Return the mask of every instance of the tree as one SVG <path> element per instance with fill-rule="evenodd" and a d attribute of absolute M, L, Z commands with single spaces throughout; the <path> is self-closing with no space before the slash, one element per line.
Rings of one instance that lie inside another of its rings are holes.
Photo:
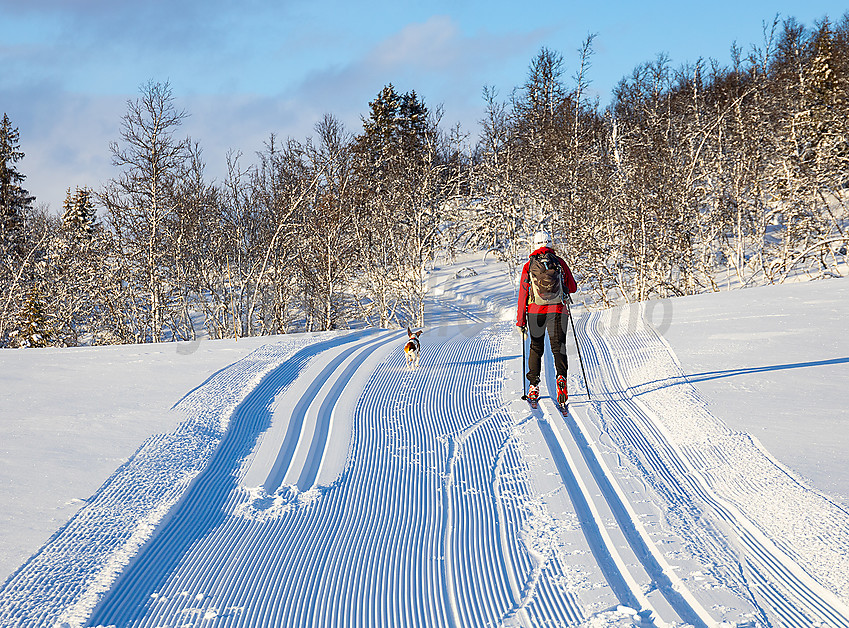
<path fill-rule="evenodd" d="M 568 123 L 572 104 L 563 82 L 564 62 L 561 54 L 543 47 L 530 64 L 526 82 L 514 98 L 512 116 L 512 140 L 515 146 L 513 153 L 518 162 L 519 183 L 525 196 L 523 204 L 531 208 L 537 219 L 550 218 L 553 214 L 552 205 L 557 203 L 557 197 L 563 190 L 562 156 L 570 135 Z"/>
<path fill-rule="evenodd" d="M 14 165 L 24 157 L 24 153 L 20 149 L 18 128 L 12 128 L 8 115 L 4 113 L 0 128 L 0 243 L 4 257 L 12 253 L 20 254 L 20 230 L 24 212 L 31 207 L 35 197 L 31 196 L 21 185 L 25 178 Z"/>
<path fill-rule="evenodd" d="M 6 344 L 19 326 L 20 320 L 18 314 L 21 310 L 28 286 L 32 285 L 31 276 L 35 262 L 43 256 L 43 245 L 47 239 L 47 233 L 41 228 L 42 222 L 34 215 L 33 196 L 21 186 L 25 177 L 18 170 L 15 164 L 25 156 L 20 149 L 18 128 L 13 128 L 7 114 L 4 114 L 0 126 L 0 296 L 0 344 Z"/>
<path fill-rule="evenodd" d="M 308 144 L 307 153 L 311 169 L 316 173 L 316 188 L 303 230 L 301 263 L 303 280 L 314 300 L 307 303 L 307 327 L 327 330 L 336 328 L 343 321 L 346 296 L 342 288 L 348 285 L 355 275 L 358 255 L 352 227 L 354 223 L 351 184 L 351 138 L 337 119 L 330 115 L 326 115 L 315 127 L 318 137 L 318 145 Z"/>
<path fill-rule="evenodd" d="M 94 229 L 96 217 L 92 196 L 92 192 L 90 188 L 85 187 L 83 188 L 77 188 L 72 197 L 70 187 L 67 192 L 63 207 L 63 224 L 70 232 L 90 238 Z"/>
<path fill-rule="evenodd" d="M 364 260 L 361 287 L 370 302 L 369 311 L 376 312 L 379 326 L 386 327 L 403 310 L 421 325 L 422 284 L 423 265 L 433 244 L 441 195 L 439 173 L 442 168 L 437 159 L 437 120 L 431 119 L 427 108 L 414 91 L 400 95 L 389 83 L 370 104 L 371 115 L 363 120 L 363 133 L 354 139 L 353 150 L 355 158 L 354 175 L 359 210 L 354 228 Z"/>
<path fill-rule="evenodd" d="M 141 98 L 128 103 L 128 111 L 122 119 L 121 143 L 112 143 L 113 165 L 124 169 L 119 176 L 107 183 L 102 198 L 112 228 L 116 234 L 134 302 L 128 305 L 136 328 L 134 334 L 136 341 L 158 342 L 164 339 L 172 284 L 168 278 L 173 266 L 173 249 L 168 246 L 167 228 L 172 221 L 176 206 L 172 193 L 189 160 L 191 143 L 189 139 L 177 140 L 174 133 L 188 114 L 175 108 L 170 84 L 150 82 L 141 88 Z"/>
<path fill-rule="evenodd" d="M 31 289 L 20 316 L 22 324 L 21 328 L 17 335 L 17 341 L 20 347 L 46 347 L 51 343 L 54 333 L 49 323 L 45 312 L 44 299 L 38 285 Z"/>
<path fill-rule="evenodd" d="M 558 114 L 566 94 L 562 80 L 564 60 L 561 54 L 544 47 L 531 62 L 522 95 L 515 104 L 518 116 L 527 126 L 532 146 L 539 148 L 560 120 Z"/>

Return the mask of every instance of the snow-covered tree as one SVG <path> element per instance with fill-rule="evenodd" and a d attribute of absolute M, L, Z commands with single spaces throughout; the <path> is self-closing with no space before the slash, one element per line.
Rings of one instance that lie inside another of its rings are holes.
<path fill-rule="evenodd" d="M 20 231 L 24 216 L 24 212 L 31 207 L 35 198 L 21 185 L 25 178 L 18 170 L 15 164 L 26 156 L 20 149 L 19 138 L 19 132 L 17 128 L 13 128 L 8 115 L 4 113 L 0 126 L 0 248 L 0 252 L 4 257 L 11 254 L 20 253 Z"/>
<path fill-rule="evenodd" d="M 316 126 L 316 143 L 307 143 L 306 154 L 311 169 L 316 175 L 316 190 L 299 232 L 303 234 L 300 272 L 305 288 L 304 292 L 308 329 L 332 329 L 348 323 L 347 319 L 354 315 L 349 287 L 361 268 L 356 244 L 352 184 L 351 138 L 339 121 L 331 115 L 327 115 Z"/>
<path fill-rule="evenodd" d="M 45 310 L 44 299 L 39 286 L 33 286 L 25 302 L 20 316 L 21 328 L 16 334 L 17 344 L 22 347 L 48 347 L 54 337 L 54 332 L 48 320 Z"/>
<path fill-rule="evenodd" d="M 19 145 L 19 130 L 13 127 L 8 115 L 4 113 L 0 126 L 0 346 L 7 344 L 19 321 L 16 314 L 21 309 L 28 287 L 32 282 L 33 264 L 42 255 L 42 246 L 48 237 L 42 227 L 43 222 L 34 213 L 33 203 L 34 197 L 21 185 L 25 178 L 18 170 L 16 164 L 25 156 Z"/>
<path fill-rule="evenodd" d="M 63 205 L 63 223 L 65 227 L 69 232 L 90 237 L 94 229 L 96 221 L 96 212 L 93 201 L 91 188 L 83 187 L 85 188 L 77 188 L 73 195 L 69 188 L 66 194 L 66 198 Z"/>
<path fill-rule="evenodd" d="M 422 324 L 422 301 L 424 265 L 429 257 L 436 239 L 440 210 L 447 192 L 443 165 L 440 161 L 438 127 L 441 112 L 432 116 L 415 91 L 399 95 L 391 84 L 386 86 L 370 104 L 370 116 L 363 120 L 363 133 L 354 139 L 354 178 L 359 209 L 355 228 L 364 269 L 360 285 L 381 328 L 399 320 L 399 314 L 413 324 Z"/>
<path fill-rule="evenodd" d="M 188 113 L 175 109 L 171 86 L 167 83 L 149 82 L 141 88 L 141 98 L 128 103 L 128 111 L 122 119 L 121 141 L 111 144 L 114 165 L 123 169 L 118 177 L 108 182 L 102 196 L 110 226 L 118 240 L 120 261 L 126 265 L 126 273 L 135 297 L 127 305 L 136 328 L 134 334 L 138 341 L 158 342 L 164 339 L 171 300 L 171 292 L 174 287 L 169 275 L 173 267 L 173 249 L 168 244 L 168 227 L 172 222 L 177 207 L 172 193 L 179 178 L 185 170 L 191 144 L 188 139 L 178 140 L 174 134 Z"/>

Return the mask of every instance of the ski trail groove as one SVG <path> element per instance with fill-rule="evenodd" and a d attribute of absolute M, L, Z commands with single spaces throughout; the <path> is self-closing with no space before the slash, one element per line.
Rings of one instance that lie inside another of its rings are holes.
<path fill-rule="evenodd" d="M 212 623 L 230 626 L 369 626 L 450 625 L 460 627 L 499 625 L 508 618 L 525 625 L 580 623 L 585 614 L 576 597 L 552 584 L 562 565 L 554 555 L 537 566 L 521 535 L 527 516 L 524 462 L 511 437 L 515 419 L 502 398 L 504 345 L 512 327 L 477 323 L 430 330 L 419 369 L 407 369 L 402 351 L 402 332 L 360 334 L 315 347 L 300 357 L 296 370 L 287 362 L 249 393 L 227 422 L 228 427 L 211 461 L 91 615 L 88 625 L 153 626 Z M 333 482 L 323 484 L 330 440 L 349 411 L 352 428 L 346 462 Z"/>
<path fill-rule="evenodd" d="M 849 628 L 849 613 L 837 592 L 846 513 L 783 470 L 748 435 L 730 432 L 700 402 L 667 346 L 648 326 L 617 327 L 606 313 L 594 313 L 575 320 L 594 399 L 573 398 L 573 407 L 565 418 L 545 397 L 536 412 L 517 411 L 517 395 L 506 389 L 505 360 L 514 358 L 511 322 L 487 324 L 487 315 L 465 301 L 442 303 L 452 324 L 432 328 L 423 336 L 422 360 L 417 370 L 406 367 L 401 330 L 356 332 L 265 349 L 227 368 L 186 397 L 191 416 L 173 435 L 160 435 L 147 442 L 130 463 L 104 486 L 90 505 L 6 584 L 0 601 L 0 625 L 180 626 L 596 626 L 580 598 L 618 601 L 634 610 L 633 622 L 656 627 L 719 628 L 721 605 L 697 580 L 675 572 L 679 563 L 662 545 L 667 537 L 685 547 L 714 580 L 740 598 L 741 616 L 752 619 L 751 627 Z M 759 493 L 774 485 L 780 498 L 816 508 L 834 537 L 803 540 L 751 509 Z M 570 583 L 571 556 L 584 554 L 595 579 L 588 585 L 604 587 L 597 599 Z M 67 577 L 80 568 L 95 576 L 82 591 Z M 75 551 L 93 544 L 104 557 L 85 554 L 83 566 L 71 565 Z M 657 505 L 663 527 L 646 518 L 640 498 Z M 145 502 L 133 482 L 163 488 Z M 132 513 L 144 519 L 123 532 L 129 496 Z M 554 390 L 553 366 L 547 358 L 544 384 Z M 532 482 L 526 451 L 541 460 Z M 822 547 L 826 567 L 810 558 L 811 547 Z M 643 488 L 632 502 L 627 488 L 639 482 Z"/>
<path fill-rule="evenodd" d="M 578 469 L 575 458 L 568 445 L 554 425 L 556 409 L 551 410 L 547 399 L 542 399 L 540 405 L 541 415 L 539 419 L 539 425 L 551 452 L 560 475 L 579 514 L 581 526 L 593 553 L 609 584 L 622 603 L 636 610 L 649 611 L 650 616 L 657 617 L 657 611 L 642 592 L 642 587 L 635 579 L 628 566 L 630 557 L 626 558 L 621 554 L 622 549 L 611 537 L 605 522 L 592 495 L 597 492 L 598 487 L 588 488 L 587 483 L 590 479 L 589 474 Z M 654 625 L 664 626 L 667 624 L 655 620 Z"/>
<path fill-rule="evenodd" d="M 53 536 L 43 548 L 6 581 L 0 592 L 0 624 L 22 626 L 77 625 L 92 613 L 94 607 L 155 531 L 167 521 L 174 509 L 216 455 L 223 437 L 230 428 L 235 409 L 273 372 L 277 385 L 284 386 L 295 379 L 307 361 L 324 347 L 370 335 L 371 330 L 333 338 L 286 338 L 263 346 L 236 363 L 217 372 L 188 394 L 174 408 L 186 417 L 173 433 L 151 436 L 127 462 L 117 470 L 74 517 Z"/>
<path fill-rule="evenodd" d="M 783 626 L 809 626 L 818 621 L 823 625 L 838 628 L 849 627 L 849 613 L 845 604 L 796 561 L 806 553 L 793 550 L 794 532 L 775 530 L 772 541 L 759 526 L 773 528 L 786 517 L 765 518 L 773 509 L 764 496 L 780 503 L 802 502 L 836 523 L 831 529 L 846 529 L 849 516 L 830 501 L 812 492 L 790 476 L 745 434 L 731 432 L 705 409 L 694 388 L 687 382 L 669 347 L 641 317 L 636 328 L 623 329 L 622 321 L 613 321 L 603 313 L 590 314 L 577 326 L 596 398 L 590 409 L 600 417 L 603 432 L 610 436 L 667 502 L 667 508 L 692 519 L 690 524 L 675 527 L 691 546 L 723 567 L 726 577 L 737 577 L 729 585 L 749 599 L 765 625 L 776 621 Z M 846 538 L 838 538 L 836 545 L 822 545 L 818 558 L 840 561 L 840 547 L 846 547 Z M 770 478 L 768 491 L 761 489 L 760 478 Z M 767 504 L 759 510 L 751 508 L 754 503 Z M 713 525 L 703 513 L 713 515 Z M 807 563 L 816 568 L 820 563 Z"/>

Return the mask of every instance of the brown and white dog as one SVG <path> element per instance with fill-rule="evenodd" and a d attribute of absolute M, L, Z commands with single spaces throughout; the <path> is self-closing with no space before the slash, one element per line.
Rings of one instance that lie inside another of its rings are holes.
<path fill-rule="evenodd" d="M 407 329 L 409 339 L 404 346 L 404 350 L 408 367 L 415 368 L 418 366 L 421 346 L 419 340 L 422 330 L 413 333 L 409 327 Z"/>

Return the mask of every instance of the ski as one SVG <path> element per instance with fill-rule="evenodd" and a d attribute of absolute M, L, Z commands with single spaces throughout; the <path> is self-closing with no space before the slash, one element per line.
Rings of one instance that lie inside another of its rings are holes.
<path fill-rule="evenodd" d="M 566 378 L 563 376 L 557 376 L 557 387 L 556 404 L 561 413 L 565 416 L 568 414 L 568 395 Z"/>
<path fill-rule="evenodd" d="M 532 385 L 527 394 L 523 398 L 527 400 L 532 409 L 537 409 L 539 401 L 539 390 L 537 386 Z"/>

